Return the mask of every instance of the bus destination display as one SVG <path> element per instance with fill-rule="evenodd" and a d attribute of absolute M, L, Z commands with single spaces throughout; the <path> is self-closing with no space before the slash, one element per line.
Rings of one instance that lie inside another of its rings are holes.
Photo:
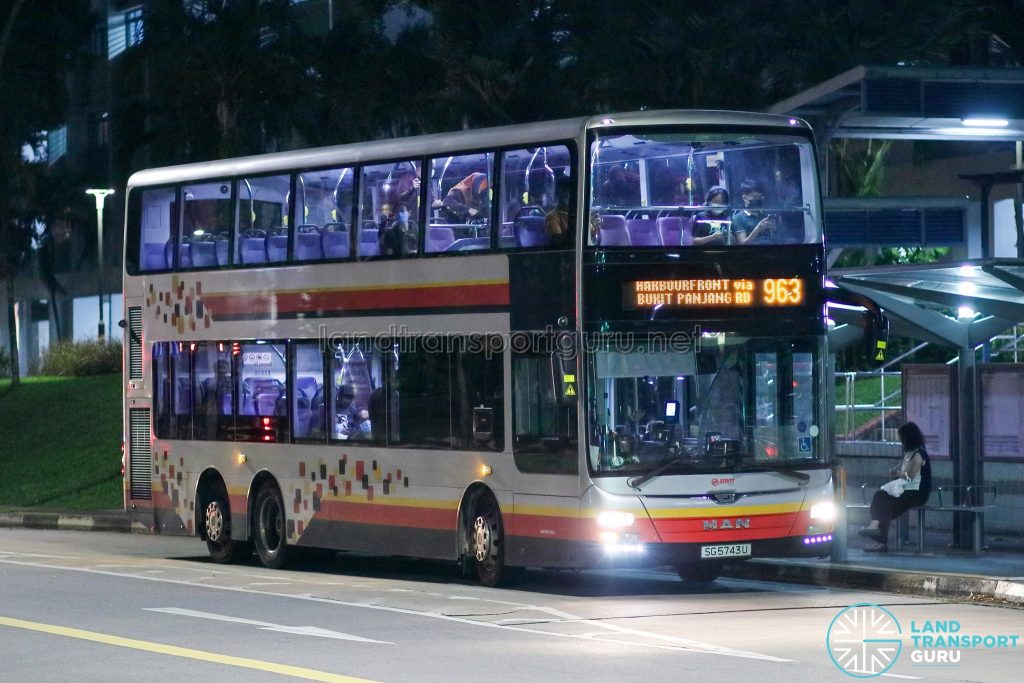
<path fill-rule="evenodd" d="M 623 306 L 628 309 L 652 308 L 658 306 L 683 309 L 690 308 L 721 307 L 725 308 L 798 306 L 804 303 L 805 295 L 804 279 L 800 278 L 691 278 L 687 279 L 663 279 L 630 281 L 623 284 Z"/>

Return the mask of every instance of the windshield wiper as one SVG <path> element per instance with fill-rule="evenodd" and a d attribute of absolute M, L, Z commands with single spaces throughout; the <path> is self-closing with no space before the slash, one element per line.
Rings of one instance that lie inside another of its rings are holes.
<path fill-rule="evenodd" d="M 804 472 L 794 469 L 795 465 L 775 466 L 771 464 L 761 463 L 760 464 L 743 467 L 741 471 L 764 471 L 773 472 L 793 479 L 804 485 L 811 480 L 811 476 Z"/>
<path fill-rule="evenodd" d="M 638 488 L 645 483 L 659 476 L 670 468 L 681 464 L 685 461 L 692 459 L 691 455 L 684 453 L 675 456 L 662 463 L 645 473 L 627 479 L 626 484 L 633 488 Z M 693 470 L 692 464 L 687 469 Z"/>

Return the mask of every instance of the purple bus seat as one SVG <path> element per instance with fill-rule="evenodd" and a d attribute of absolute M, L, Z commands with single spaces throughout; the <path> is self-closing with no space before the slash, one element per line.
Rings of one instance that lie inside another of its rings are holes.
<path fill-rule="evenodd" d="M 301 261 L 318 260 L 323 259 L 323 253 L 321 243 L 321 237 L 318 231 L 316 232 L 301 232 L 296 235 L 296 248 L 295 255 L 296 259 Z"/>
<path fill-rule="evenodd" d="M 358 251 L 359 257 L 366 257 L 379 256 L 380 252 L 378 237 L 378 231 L 376 228 L 368 229 L 363 228 L 360 232 Z"/>
<path fill-rule="evenodd" d="M 191 267 L 189 243 L 178 244 L 178 254 L 179 258 L 175 261 L 174 256 L 173 243 L 169 240 L 166 244 L 164 249 L 166 262 L 170 268 L 187 268 Z"/>
<path fill-rule="evenodd" d="M 605 214 L 601 216 L 600 231 L 600 246 L 604 247 L 613 246 L 630 246 L 630 236 L 626 226 L 626 220 L 624 216 L 615 214 Z"/>
<path fill-rule="evenodd" d="M 242 237 L 239 246 L 240 259 L 243 264 L 261 264 L 267 262 L 266 246 L 264 237 Z"/>
<path fill-rule="evenodd" d="M 349 258 L 350 252 L 349 233 L 347 229 L 331 230 L 326 230 L 321 234 L 322 249 L 325 257 L 330 259 Z"/>
<path fill-rule="evenodd" d="M 550 241 L 545 223 L 544 216 L 532 215 L 521 215 L 516 218 L 513 224 L 517 247 L 534 247 L 547 246 Z"/>
<path fill-rule="evenodd" d="M 168 267 L 165 254 L 165 249 L 164 245 L 157 243 L 144 243 L 142 257 L 142 269 L 146 271 L 164 270 Z"/>
<path fill-rule="evenodd" d="M 661 242 L 657 232 L 654 220 L 648 219 L 630 219 L 625 223 L 631 246 L 660 246 Z"/>
<path fill-rule="evenodd" d="M 657 230 L 656 219 L 652 218 L 627 218 L 626 225 L 627 232 L 630 238 L 630 244 L 633 246 L 661 246 L 660 236 Z"/>
<path fill-rule="evenodd" d="M 431 253 L 442 252 L 455 242 L 455 236 L 453 228 L 446 226 L 438 226 L 432 225 L 427 227 L 426 244 L 426 252 Z"/>
<path fill-rule="evenodd" d="M 214 242 L 205 241 L 201 242 L 193 242 L 191 245 L 191 262 L 194 267 L 210 267 L 217 266 Z"/>
<path fill-rule="evenodd" d="M 267 237 L 266 244 L 267 258 L 268 262 L 282 262 L 287 260 L 287 255 L 288 237 L 286 233 L 276 233 Z"/>
<path fill-rule="evenodd" d="M 217 265 L 222 267 L 228 265 L 229 245 L 229 240 L 226 238 L 218 238 L 215 243 L 215 249 Z"/>
<path fill-rule="evenodd" d="M 681 246 L 688 246 L 692 245 L 692 230 L 691 219 L 678 216 L 670 216 L 656 219 L 662 245 L 670 247 Z"/>
<path fill-rule="evenodd" d="M 319 382 L 314 376 L 301 376 L 296 379 L 296 387 L 301 394 L 311 400 L 319 387 Z"/>

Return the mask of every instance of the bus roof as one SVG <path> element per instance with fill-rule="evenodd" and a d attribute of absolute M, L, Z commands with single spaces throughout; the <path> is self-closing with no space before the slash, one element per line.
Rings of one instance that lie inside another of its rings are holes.
<path fill-rule="evenodd" d="M 663 110 L 609 114 L 469 130 L 457 131 L 298 150 L 194 163 L 145 170 L 134 173 L 129 179 L 128 187 L 160 185 L 190 181 L 289 172 L 299 168 L 317 168 L 458 152 L 491 147 L 575 139 L 588 129 L 667 125 L 696 125 L 776 127 L 809 131 L 809 125 L 801 119 L 771 114 L 713 110 Z"/>

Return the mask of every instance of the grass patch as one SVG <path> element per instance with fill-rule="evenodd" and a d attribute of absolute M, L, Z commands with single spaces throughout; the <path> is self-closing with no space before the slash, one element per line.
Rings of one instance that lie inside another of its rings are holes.
<path fill-rule="evenodd" d="M 853 382 L 853 391 L 852 404 L 859 405 L 898 407 L 901 403 L 901 387 L 902 377 L 898 375 L 885 376 L 883 397 L 882 380 L 879 376 L 856 376 Z M 842 409 L 847 403 L 846 389 L 847 385 L 845 377 L 840 376 L 836 377 L 836 398 L 835 425 L 837 436 L 854 431 L 873 420 L 878 420 L 881 414 L 879 409 L 870 410 L 866 409 L 853 411 L 853 422 L 848 426 L 848 410 Z M 887 410 L 886 426 L 895 428 L 897 424 L 888 425 L 888 415 L 894 414 L 897 410 Z"/>
<path fill-rule="evenodd" d="M 0 381 L 0 490 L 0 505 L 78 510 L 122 508 L 123 503 L 121 469 L 121 374 L 86 377 L 23 377 L 20 387 L 11 389 L 8 381 Z"/>

